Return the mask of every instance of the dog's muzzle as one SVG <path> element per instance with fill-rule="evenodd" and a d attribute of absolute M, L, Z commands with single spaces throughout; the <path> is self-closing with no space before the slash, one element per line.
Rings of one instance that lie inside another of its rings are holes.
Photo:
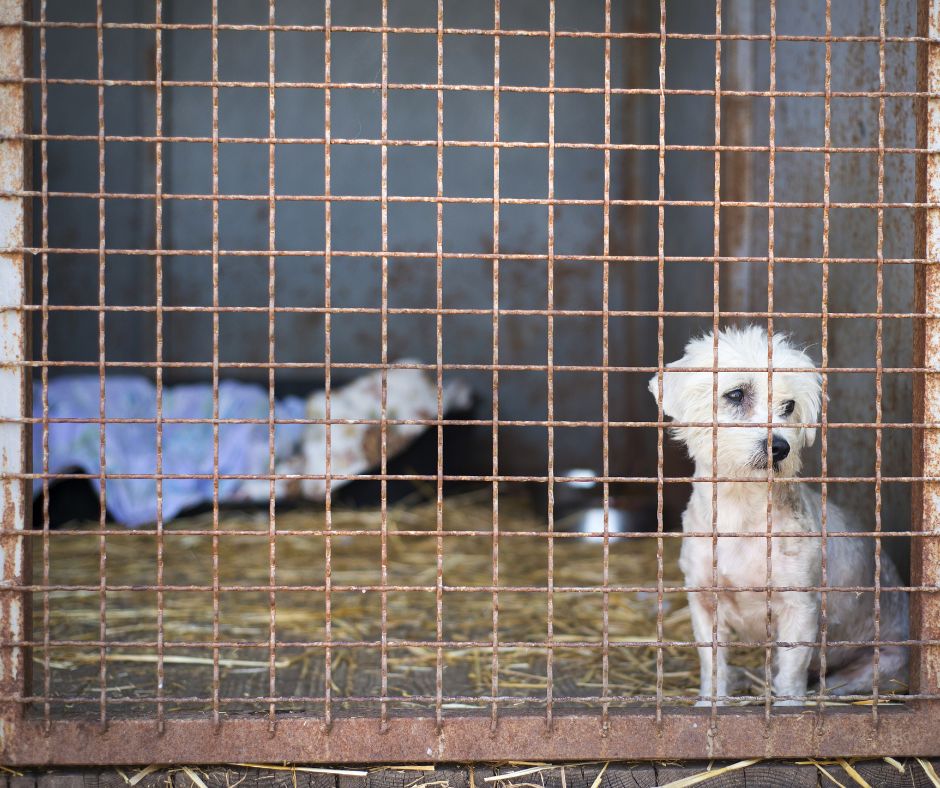
<path fill-rule="evenodd" d="M 774 470 L 779 470 L 779 463 L 787 458 L 791 449 L 789 442 L 784 438 L 774 433 L 771 442 L 771 458 Z M 767 447 L 766 440 L 762 440 L 759 445 L 759 449 L 757 455 L 760 459 L 756 464 L 759 469 L 766 469 L 767 465 Z"/>

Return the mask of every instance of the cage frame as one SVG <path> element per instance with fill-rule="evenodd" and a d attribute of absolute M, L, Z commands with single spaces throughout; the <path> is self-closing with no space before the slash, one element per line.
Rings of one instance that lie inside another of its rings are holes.
<path fill-rule="evenodd" d="M 0 518 L 0 761 L 12 765 L 284 762 L 360 763 L 531 760 L 797 757 L 940 756 L 940 598 L 927 592 L 912 595 L 912 693 L 919 697 L 901 706 L 883 706 L 876 715 L 866 708 L 773 709 L 672 709 L 659 716 L 647 708 L 606 713 L 517 714 L 503 709 L 496 720 L 486 715 L 318 717 L 303 715 L 221 717 L 111 718 L 104 725 L 85 719 L 32 719 L 25 714 L 30 682 L 28 651 L 31 592 L 29 491 L 30 445 L 29 262 L 35 251 L 31 247 L 30 137 L 28 133 L 29 0 L 0 0 L 0 319 Z M 932 535 L 940 529 L 940 270 L 940 58 L 940 0 L 920 0 L 918 8 L 918 136 L 917 203 L 921 205 L 916 230 L 915 316 L 915 384 L 913 498 L 912 528 Z M 940 569 L 940 541 L 922 537 L 913 541 L 912 586 L 936 586 Z"/>

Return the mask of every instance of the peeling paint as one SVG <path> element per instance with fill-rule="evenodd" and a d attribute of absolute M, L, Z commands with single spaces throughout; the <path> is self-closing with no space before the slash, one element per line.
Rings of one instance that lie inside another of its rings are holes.
<path fill-rule="evenodd" d="M 27 670 L 24 648 L 12 645 L 27 637 L 25 611 L 28 607 L 25 592 L 9 587 L 22 586 L 28 579 L 22 531 L 27 527 L 26 512 L 27 481 L 4 475 L 28 472 L 28 427 L 19 420 L 29 414 L 28 369 L 22 364 L 27 358 L 26 312 L 20 309 L 28 297 L 28 275 L 21 249 L 26 243 L 26 199 L 19 197 L 0 198 L 0 368 L 0 555 L 1 580 L 0 595 L 0 643 L 7 647 L 0 649 L 0 695 L 7 700 L 0 702 L 0 754 L 5 752 L 24 710 L 22 704 L 9 699 L 24 695 Z M 13 192 L 22 190 L 28 182 L 26 149 L 22 140 L 0 141 L 0 191 Z M 8 138 L 21 134 L 25 128 L 26 111 L 24 85 L 15 83 L 0 86 L 0 136 Z M 22 77 L 25 73 L 25 34 L 20 27 L 0 29 L 0 73 L 5 77 Z M 0 24 L 11 24 L 22 20 L 23 3 L 15 0 L 0 0 Z"/>

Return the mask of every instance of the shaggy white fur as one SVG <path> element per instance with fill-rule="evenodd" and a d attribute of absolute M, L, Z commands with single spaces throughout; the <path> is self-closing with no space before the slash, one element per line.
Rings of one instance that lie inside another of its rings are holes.
<path fill-rule="evenodd" d="M 700 661 L 700 704 L 722 703 L 731 693 L 726 647 L 711 647 L 716 626 L 718 642 L 729 642 L 733 636 L 752 642 L 767 641 L 767 589 L 821 587 L 823 542 L 827 557 L 826 588 L 874 588 L 874 543 L 871 537 L 837 535 L 873 529 L 873 524 L 856 522 L 830 501 L 826 506 L 826 538 L 822 539 L 822 504 L 819 491 L 795 480 L 801 469 L 801 452 L 814 444 L 821 403 L 821 378 L 809 356 L 778 333 L 772 338 L 772 363 L 768 372 L 768 335 L 762 327 L 720 330 L 715 368 L 713 334 L 690 340 L 682 357 L 650 381 L 649 389 L 675 423 L 671 435 L 686 445 L 698 478 L 715 476 L 729 481 L 696 483 L 683 517 L 684 538 L 679 562 L 688 588 L 720 588 L 717 596 L 712 590 L 688 593 Z M 851 643 L 908 640 L 908 599 L 905 591 L 880 592 L 880 630 L 876 638 L 873 591 L 825 591 L 827 640 L 826 689 L 836 695 L 872 693 L 875 648 Z M 820 673 L 821 597 L 818 591 L 782 590 L 771 592 L 771 640 L 779 644 L 774 651 L 773 694 L 780 705 L 800 705 L 806 700 L 810 675 Z M 907 684 L 908 647 L 888 644 L 879 648 L 879 686 L 882 691 L 902 689 Z M 882 551 L 880 580 L 885 589 L 902 585 L 896 569 L 888 554 Z M 771 524 L 772 536 L 769 562 L 767 556 L 768 492 L 771 500 Z M 717 577 L 713 578 L 713 529 L 717 529 Z M 712 427 L 715 392 L 717 396 L 717 422 L 730 426 Z M 717 507 L 713 512 L 713 491 L 717 485 Z"/>

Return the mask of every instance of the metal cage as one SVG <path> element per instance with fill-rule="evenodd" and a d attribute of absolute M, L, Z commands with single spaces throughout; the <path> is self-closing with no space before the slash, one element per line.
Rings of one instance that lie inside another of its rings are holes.
<path fill-rule="evenodd" d="M 888 0 L 864 5 L 874 33 L 834 31 L 832 0 L 815 2 L 825 26 L 821 32 L 777 31 L 777 1 L 708 3 L 714 29 L 690 32 L 672 24 L 673 0 L 661 0 L 649 28 L 613 24 L 617 5 L 605 0 L 598 30 L 572 29 L 555 22 L 562 0 L 544 0 L 545 24 L 506 26 L 508 0 L 494 0 L 484 24 L 448 25 L 444 0 L 431 4 L 436 23 L 415 26 L 396 22 L 395 0 L 381 0 L 376 24 L 338 23 L 338 3 L 325 0 L 320 22 L 281 21 L 282 0 L 265 0 L 262 20 L 233 23 L 220 18 L 220 0 L 182 21 L 167 21 L 168 0 L 144 3 L 148 21 L 109 19 L 108 3 L 96 0 L 93 18 L 71 18 L 51 0 L 0 1 L 0 182 L 3 237 L 0 258 L 0 431 L 3 583 L 0 587 L 0 759 L 9 764 L 469 761 L 473 760 L 940 755 L 937 586 L 940 459 L 937 441 L 940 285 L 933 267 L 940 247 L 937 158 L 940 74 L 940 1 L 920 0 L 908 30 L 890 31 Z M 662 694 L 662 649 L 678 644 L 663 637 L 663 543 L 680 535 L 664 528 L 664 500 L 692 476 L 665 472 L 668 424 L 660 407 L 655 419 L 612 415 L 611 377 L 620 374 L 662 375 L 670 325 L 693 318 L 716 328 L 726 319 L 747 318 L 769 326 L 800 318 L 820 327 L 823 385 L 836 373 L 868 375 L 875 381 L 875 418 L 836 421 L 822 408 L 822 468 L 806 480 L 824 487 L 870 484 L 875 498 L 874 535 L 881 550 L 882 487 L 898 485 L 911 492 L 911 526 L 901 531 L 911 547 L 911 688 L 893 699 L 876 691 L 860 704 L 781 709 L 768 702 L 745 708 L 688 708 Z M 100 378 L 99 449 L 105 459 L 105 371 L 123 366 L 147 366 L 157 385 L 157 491 L 158 508 L 166 481 L 160 450 L 164 374 L 195 369 L 212 376 L 216 394 L 212 423 L 218 452 L 220 374 L 252 368 L 270 389 L 271 469 L 253 479 L 271 484 L 268 520 L 257 546 L 270 560 L 269 582 L 254 589 L 270 598 L 270 633 L 266 642 L 225 644 L 217 629 L 208 644 L 215 673 L 202 698 L 179 698 L 166 688 L 164 669 L 176 644 L 165 641 L 164 616 L 171 593 L 223 593 L 218 564 L 218 462 L 207 479 L 215 485 L 215 520 L 201 535 L 213 541 L 211 582 L 188 590 L 163 583 L 163 510 L 149 533 L 158 539 L 152 577 L 115 587 L 108 579 L 107 544 L 119 532 L 104 519 L 108 474 L 50 474 L 46 455 L 30 457 L 32 430 L 52 424 L 47 402 L 35 417 L 31 383 L 46 385 L 57 368 L 88 368 Z M 324 576 L 298 590 L 324 595 L 326 635 L 303 645 L 323 651 L 323 693 L 301 699 L 278 685 L 277 592 L 299 588 L 279 584 L 276 573 L 277 522 L 274 487 L 274 373 L 293 367 L 322 372 L 327 394 L 326 528 Z M 383 372 L 381 417 L 361 422 L 380 429 L 380 472 L 354 475 L 381 487 L 381 581 L 366 588 L 346 588 L 331 576 L 331 500 L 330 429 L 346 422 L 329 416 L 333 372 L 367 367 Z M 438 413 L 417 422 L 437 433 L 437 471 L 428 475 L 389 473 L 385 376 L 397 366 L 389 353 L 389 321 L 406 314 L 427 317 L 436 357 L 414 365 L 437 379 Z M 567 537 L 555 528 L 556 446 L 566 428 L 596 429 L 604 460 L 591 481 L 603 485 L 605 518 L 596 588 L 565 588 L 555 580 L 555 545 Z M 99 575 L 78 589 L 50 582 L 49 545 L 70 533 L 30 519 L 31 486 L 67 477 L 93 479 L 100 484 L 102 510 L 98 527 Z M 131 645 L 153 650 L 156 691 L 144 710 L 123 714 L 106 681 L 109 650 L 121 645 L 108 631 L 109 592 L 153 592 L 159 609 L 154 637 Z M 434 486 L 438 511 L 436 576 L 431 584 L 396 585 L 388 579 L 387 483 L 404 478 Z M 81 697 L 57 698 L 48 679 L 55 640 L 33 610 L 49 606 L 50 592 L 94 593 L 101 606 L 97 634 L 81 643 L 100 655 L 99 683 Z M 658 550 L 657 584 L 622 588 L 609 582 L 608 498 L 615 483 L 634 483 L 656 490 Z M 444 575 L 444 483 L 471 481 L 492 489 L 492 529 L 468 534 L 492 541 L 492 579 L 473 589 L 450 588 Z M 547 528 L 547 581 L 543 588 L 515 589 L 500 568 L 500 484 L 543 483 L 547 491 Z M 499 596 L 515 591 L 536 594 L 548 604 L 545 639 L 524 645 L 545 653 L 546 691 L 521 707 L 500 685 Z M 441 390 L 445 372 L 478 372 L 492 389 L 492 412 L 462 423 L 486 429 L 491 468 L 480 474 L 445 474 Z M 398 711 L 388 689 L 388 650 L 413 647 L 434 651 L 434 677 L 423 712 Z M 219 650 L 227 645 L 263 649 L 267 690 L 229 714 L 218 687 Z M 333 656 L 342 647 L 372 648 L 381 660 L 381 688 L 340 713 L 330 683 Z M 381 595 L 381 636 L 358 643 L 337 642 L 330 629 L 330 596 L 349 590 Z M 644 699 L 618 697 L 607 680 L 610 654 L 639 644 L 656 650 L 657 693 Z M 155 319 L 155 361 L 115 361 L 106 354 L 105 319 L 117 313 L 143 313 Z M 658 636 L 643 644 L 616 642 L 606 616 L 621 592 L 658 594 Z M 387 595 L 405 588 L 435 599 L 435 638 L 411 642 L 388 635 Z M 556 637 L 554 599 L 563 592 L 599 594 L 604 608 L 600 638 L 585 643 Z M 277 359 L 276 316 L 314 314 L 323 320 L 323 360 L 296 365 Z M 96 302 L 75 306 L 50 302 L 49 261 L 54 255 L 83 255 L 94 261 Z M 117 255 L 146 259 L 154 265 L 154 301 L 148 305 L 115 305 L 107 295 L 108 259 Z M 180 308 L 167 302 L 164 286 L 169 261 L 186 253 L 211 263 L 211 303 Z M 481 592 L 492 597 L 492 635 L 475 643 L 448 639 L 446 593 Z M 557 650 L 573 646 L 598 650 L 602 665 L 600 692 L 568 699 L 552 680 Z M 332 303 L 331 278 L 346 261 L 368 257 L 380 260 L 380 302 L 373 308 Z M 448 649 L 488 648 L 492 683 L 479 698 L 449 697 L 443 678 Z M 261 258 L 266 300 L 257 306 L 224 306 L 219 295 L 220 257 Z M 201 364 L 165 358 L 163 321 L 176 312 L 206 317 L 212 358 Z M 323 302 L 279 305 L 274 279 L 279 260 L 323 258 Z M 278 148 L 316 146 L 323 151 L 323 180 L 305 196 L 280 193 L 275 171 Z M 455 149 L 481 150 L 494 168 L 490 195 L 454 196 L 445 189 L 445 152 Z M 105 91 L 122 86 L 152 91 L 153 132 L 108 133 Z M 165 190 L 165 151 L 183 143 L 207 149 L 211 189 L 183 195 Z M 389 263 L 417 258 L 433 268 L 435 303 L 423 309 L 390 304 Z M 278 127 L 276 104 L 289 89 L 316 89 L 322 97 L 323 135 L 292 138 Z M 266 37 L 266 73 L 232 78 L 220 74 L 219 35 L 242 31 Z M 57 361 L 49 353 L 49 320 L 53 314 L 92 316 L 96 341 L 85 361 Z M 444 303 L 444 260 L 485 260 L 493 304 Z M 108 144 L 150 145 L 153 188 L 134 193 L 109 186 Z M 434 194 L 397 196 L 389 186 L 389 154 L 401 147 L 431 151 Z M 265 184 L 259 193 L 239 193 L 220 183 L 220 148 L 230 142 L 263 151 Z M 124 249 L 109 243 L 109 201 L 124 199 L 153 207 L 153 243 Z M 322 205 L 323 246 L 285 249 L 278 237 L 277 208 L 293 202 Z M 602 101 L 603 138 L 586 143 L 558 138 L 558 98 L 575 95 Z M 501 380 L 520 370 L 545 374 L 545 419 L 507 415 L 500 407 Z M 827 437 L 842 429 L 872 431 L 874 473 L 833 473 L 827 460 Z M 238 88 L 255 88 L 265 95 L 262 130 L 227 138 L 220 123 L 220 94 Z M 87 144 L 96 184 L 86 190 L 50 189 L 49 145 Z M 544 320 L 545 363 L 506 361 L 499 338 L 502 322 L 516 315 Z M 367 364 L 334 359 L 339 318 L 370 315 L 379 327 L 380 357 Z M 667 144 L 667 101 L 692 96 L 710 104 L 714 138 Z M 436 135 L 400 137 L 389 131 L 389 100 L 400 90 L 433 98 Z M 445 135 L 445 98 L 482 95 L 491 100 L 490 137 L 454 139 Z M 505 470 L 499 431 L 528 426 L 546 430 L 545 472 Z M 874 363 L 831 364 L 829 334 L 833 323 L 869 319 L 875 330 Z M 667 188 L 667 155 L 694 151 L 711 159 L 712 195 L 679 198 Z M 569 260 L 600 266 L 600 304 L 588 309 L 559 307 L 558 266 Z M 564 197 L 555 157 L 572 149 L 600 154 L 602 195 Z M 165 76 L 165 41 L 181 32 L 204 34 L 212 70 L 208 78 Z M 322 79 L 278 78 L 277 37 L 288 32 L 317 37 Z M 254 362 L 222 357 L 218 328 L 229 312 L 258 315 L 264 357 Z M 672 87 L 667 79 L 667 50 L 679 41 L 711 48 L 713 85 Z M 823 140 L 784 144 L 777 140 L 778 104 L 800 98 L 821 103 Z M 455 315 L 477 317 L 490 333 L 481 361 L 448 362 L 443 351 L 444 320 Z M 562 319 L 596 319 L 601 343 L 599 364 L 558 361 L 555 340 Z M 671 253 L 668 210 L 700 208 L 709 214 L 713 244 L 707 254 Z M 832 222 L 836 211 L 866 211 L 874 228 L 874 255 L 842 257 L 830 248 Z M 106 36 L 122 30 L 146 36 L 152 77 L 116 75 L 106 68 Z M 336 209 L 364 203 L 378 208 L 377 248 L 358 252 L 335 241 Z M 210 96 L 208 132 L 167 131 L 166 91 L 203 88 Z M 832 310 L 831 273 L 867 264 L 874 272 L 874 309 Z M 49 74 L 51 37 L 82 30 L 94 41 L 94 73 Z M 657 472 L 613 473 L 611 431 L 648 429 Z M 568 85 L 555 71 L 559 42 L 596 44 L 603 66 L 593 87 Z M 619 362 L 610 353 L 618 318 L 655 323 L 655 363 Z M 600 418 L 557 418 L 558 402 L 570 395 L 555 379 L 566 373 L 594 374 L 602 397 Z M 49 240 L 57 198 L 93 204 L 96 244 Z M 705 269 L 711 288 L 707 309 L 670 306 L 667 267 L 679 261 Z M 873 102 L 876 144 L 833 139 L 833 104 L 850 98 Z M 231 249 L 220 243 L 220 212 L 233 201 L 258 208 L 264 244 Z M 822 199 L 780 199 L 786 155 L 822 157 Z M 775 306 L 774 274 L 801 267 L 820 271 L 821 301 L 790 310 Z M 596 208 L 600 217 L 597 253 L 566 252 L 555 242 L 563 211 Z M 822 57 L 822 86 L 778 84 L 777 55 L 780 45 L 809 46 Z M 333 69 L 344 34 L 367 35 L 380 62 L 376 79 L 337 79 Z M 396 36 L 432 42 L 434 73 L 427 79 L 390 77 L 389 48 Z M 485 252 L 448 247 L 447 206 L 476 206 L 491 229 Z M 508 98 L 534 95 L 547 101 L 545 139 L 505 139 Z M 612 194 L 611 160 L 621 153 L 650 154 L 655 195 Z M 546 47 L 546 84 L 520 85 L 505 74 L 506 44 L 535 40 Z M 445 52 L 453 40 L 487 41 L 490 79 L 445 79 Z M 627 141 L 612 133 L 612 105 L 624 98 L 649 99 L 655 140 Z M 511 248 L 503 211 L 521 205 L 545 211 L 546 250 Z M 389 238 L 403 204 L 433 209 L 433 248 L 414 251 Z M 877 189 L 868 199 L 832 193 L 834 156 L 863 155 Z M 349 194 L 333 187 L 343 169 L 361 165 L 337 156 L 348 149 L 378 151 L 378 192 Z M 519 149 L 547 156 L 545 194 L 515 195 L 505 159 Z M 206 205 L 207 244 L 166 244 L 170 204 Z M 62 86 L 93 91 L 96 129 L 49 124 Z M 514 286 L 506 265 L 545 263 L 545 306 L 503 306 Z M 379 108 L 377 134 L 335 129 L 336 99 L 347 94 L 369 95 Z M 656 275 L 639 282 L 655 303 L 612 306 L 610 283 L 614 266 L 649 264 Z M 777 255 L 775 222 L 788 209 L 817 212 L 821 232 L 806 224 L 803 248 Z M 615 46 L 644 46 L 637 58 L 652 67 L 653 85 L 618 84 L 610 66 Z M 612 250 L 612 211 L 623 211 L 650 228 L 651 250 Z M 905 374 L 913 381 L 913 416 L 889 421 L 882 412 L 883 380 Z M 870 47 L 877 67 L 859 61 L 870 87 L 840 87 L 839 48 Z M 904 431 L 914 444 L 911 472 L 883 469 L 882 436 Z M 912 362 L 885 361 L 885 326 L 901 322 L 913 332 Z M 886 250 L 886 216 L 894 211 L 909 217 L 913 250 L 906 255 Z M 887 115 L 901 98 L 914 108 L 916 140 L 892 139 Z M 895 310 L 885 297 L 886 276 L 898 269 L 912 271 L 911 304 Z M 890 86 L 887 64 L 895 51 L 916 58 L 916 86 Z M 914 162 L 917 183 L 895 199 L 884 186 L 898 161 Z M 766 46 L 767 86 L 754 76 L 740 44 Z M 766 309 L 747 299 L 765 285 L 748 273 L 726 274 L 731 264 L 759 265 L 766 279 Z M 745 121 L 748 100 L 765 102 L 766 145 Z M 767 14 L 768 30 L 747 29 L 758 5 Z M 727 218 L 727 211 L 760 211 L 759 229 L 753 219 Z M 174 711 L 175 702 L 205 701 L 203 710 Z M 757 166 L 742 154 L 766 156 L 766 169 Z"/>

